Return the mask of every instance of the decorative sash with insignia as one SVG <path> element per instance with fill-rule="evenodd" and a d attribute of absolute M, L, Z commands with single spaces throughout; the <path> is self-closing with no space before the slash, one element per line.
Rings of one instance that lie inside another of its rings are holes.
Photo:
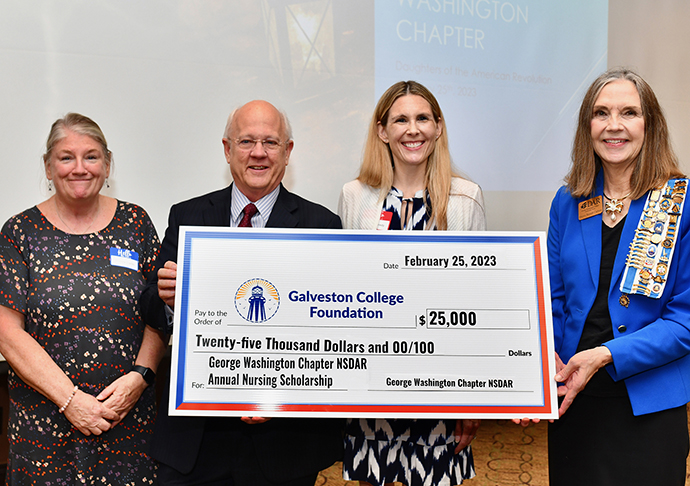
<path fill-rule="evenodd" d="M 649 194 L 626 259 L 626 266 L 620 288 L 624 294 L 639 294 L 652 298 L 658 298 L 662 295 L 673 256 L 678 230 L 680 225 L 685 196 L 687 191 L 688 179 L 671 179 L 660 189 L 653 189 Z M 628 301 L 627 295 L 623 295 L 621 299 Z"/>

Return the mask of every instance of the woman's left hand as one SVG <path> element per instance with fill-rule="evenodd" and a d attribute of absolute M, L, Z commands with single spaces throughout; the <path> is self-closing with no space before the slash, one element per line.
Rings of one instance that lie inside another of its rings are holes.
<path fill-rule="evenodd" d="M 135 372 L 131 372 L 122 376 L 106 387 L 96 398 L 109 408 L 115 411 L 119 415 L 119 419 L 111 425 L 114 426 L 125 418 L 128 412 L 133 408 L 148 385 L 140 373 Z"/>
<path fill-rule="evenodd" d="M 457 444 L 455 450 L 455 454 L 457 454 L 463 449 L 469 445 L 476 436 L 476 433 L 479 427 L 481 421 L 474 419 L 456 419 L 455 434 L 455 440 Z"/>
<path fill-rule="evenodd" d="M 599 369 L 608 364 L 614 362 L 611 353 L 606 346 L 599 346 L 599 347 L 582 351 L 576 354 L 564 365 L 557 354 L 557 373 L 554 380 L 562 384 L 558 387 L 557 392 L 558 396 L 564 398 L 559 409 L 559 417 L 563 415 L 572 403 L 576 396 L 586 385 L 592 377 Z"/>

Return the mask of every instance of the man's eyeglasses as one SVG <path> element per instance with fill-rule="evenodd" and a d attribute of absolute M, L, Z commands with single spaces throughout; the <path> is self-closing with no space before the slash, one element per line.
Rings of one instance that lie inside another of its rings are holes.
<path fill-rule="evenodd" d="M 247 138 L 240 138 L 238 139 L 233 139 L 233 141 L 240 150 L 247 151 L 253 150 L 257 143 L 261 143 L 263 148 L 267 152 L 275 152 L 279 150 L 286 142 L 281 142 L 273 139 L 255 140 Z"/>

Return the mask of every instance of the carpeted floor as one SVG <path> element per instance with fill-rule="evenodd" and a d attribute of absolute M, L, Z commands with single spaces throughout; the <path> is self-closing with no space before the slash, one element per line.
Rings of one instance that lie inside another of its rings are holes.
<path fill-rule="evenodd" d="M 525 429 L 506 420 L 483 420 L 477 438 L 473 442 L 476 477 L 462 484 L 470 486 L 520 485 L 543 486 L 548 486 L 548 464 L 547 451 L 546 422 L 531 425 Z"/>

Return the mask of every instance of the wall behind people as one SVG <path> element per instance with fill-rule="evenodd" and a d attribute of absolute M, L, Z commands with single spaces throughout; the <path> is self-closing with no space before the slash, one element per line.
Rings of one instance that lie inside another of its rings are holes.
<path fill-rule="evenodd" d="M 108 194 L 147 207 L 159 231 L 164 229 L 170 204 L 230 183 L 220 140 L 229 110 L 253 98 L 264 98 L 283 108 L 292 120 L 296 143 L 285 181 L 293 191 L 335 209 L 340 186 L 357 174 L 366 127 L 376 99 L 373 31 L 375 5 L 373 0 L 338 0 L 322 3 L 332 10 L 326 21 L 319 10 L 310 11 L 309 2 L 268 0 L 253 2 L 85 2 L 29 0 L 25 2 L 2 2 L 0 15 L 0 107 L 5 116 L 0 117 L 0 217 L 2 221 L 48 196 L 40 160 L 50 123 L 70 110 L 84 113 L 99 122 L 116 157 Z M 625 64 L 638 70 L 653 86 L 667 112 L 675 145 L 685 170 L 689 170 L 690 97 L 685 88 L 690 57 L 684 52 L 690 36 L 684 27 L 690 8 L 684 0 L 661 0 L 652 4 L 641 0 L 609 0 L 609 65 Z M 549 203 L 559 183 L 555 179 L 537 190 L 492 190 L 489 182 L 478 177 L 483 160 L 460 160 L 456 157 L 458 168 L 484 186 L 489 230 L 546 230 Z M 279 12 L 292 12 L 314 21 L 320 32 L 330 31 L 331 58 L 312 55 L 305 69 L 294 69 L 289 45 L 298 28 Z M 505 144 L 506 132 L 488 121 L 471 118 L 471 123 L 482 126 L 489 144 Z M 569 161 L 560 152 L 553 162 L 564 175 Z M 463 141 L 463 133 L 449 126 L 449 138 Z"/>
<path fill-rule="evenodd" d="M 644 0 L 609 0 L 609 33 L 608 66 L 628 66 L 639 72 L 652 86 L 665 112 L 671 133 L 671 137 L 683 171 L 690 175 L 690 93 L 687 88 L 690 77 L 690 55 L 684 46 L 690 45 L 690 32 L 685 25 L 690 17 L 690 4 L 684 0 L 660 0 L 656 2 L 648 2 Z M 551 200 L 557 188 L 552 191 L 512 192 L 485 192 L 489 228 L 495 230 L 512 230 L 527 229 L 546 230 L 548 223 L 548 211 Z M 559 165 L 563 161 L 553 161 Z"/>

